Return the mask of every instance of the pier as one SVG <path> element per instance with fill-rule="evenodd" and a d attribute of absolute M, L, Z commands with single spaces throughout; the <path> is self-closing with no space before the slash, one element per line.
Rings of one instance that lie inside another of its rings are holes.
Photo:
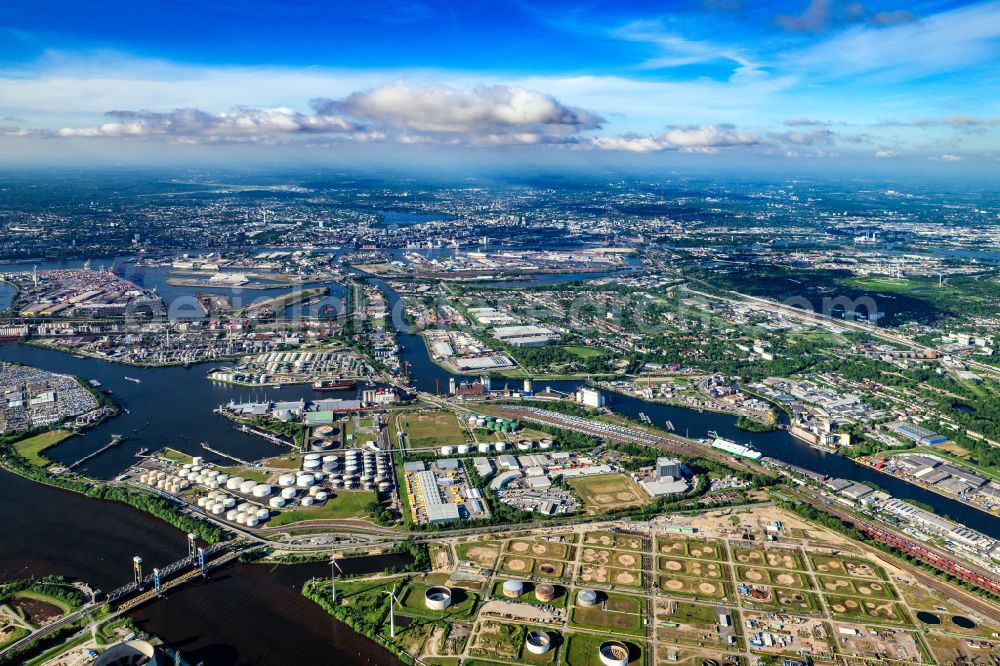
<path fill-rule="evenodd" d="M 124 439 L 121 435 L 113 434 L 111 440 L 108 444 L 76 461 L 66 467 L 64 471 L 71 471 L 90 460 L 119 445 Z"/>
<path fill-rule="evenodd" d="M 201 447 L 205 450 L 216 455 L 236 462 L 239 464 L 249 467 L 255 466 L 250 462 L 249 462 L 227 453 L 215 449 L 209 446 L 207 442 L 202 442 Z"/>
<path fill-rule="evenodd" d="M 263 438 L 275 444 L 286 446 L 295 449 L 299 448 L 297 445 L 276 435 L 275 434 L 251 427 L 245 424 L 240 424 L 237 429 L 243 433 L 252 434 Z"/>

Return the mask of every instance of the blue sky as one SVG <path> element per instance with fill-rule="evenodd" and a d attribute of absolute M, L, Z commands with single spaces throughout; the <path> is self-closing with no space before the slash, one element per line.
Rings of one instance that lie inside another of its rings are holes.
<path fill-rule="evenodd" d="M 46 156 L 145 156 L 152 159 L 213 153 L 328 156 L 347 159 L 362 152 L 404 155 L 408 150 L 559 155 L 563 160 L 614 159 L 614 155 L 756 155 L 769 158 L 854 159 L 887 165 L 920 159 L 951 166 L 973 163 L 994 167 L 1000 154 L 1000 2 L 869 1 L 809 0 L 770 3 L 750 0 L 691 0 L 687 2 L 518 1 L 434 2 L 417 0 L 319 1 L 188 0 L 130 1 L 7 0 L 0 10 L 0 149 L 8 161 Z"/>

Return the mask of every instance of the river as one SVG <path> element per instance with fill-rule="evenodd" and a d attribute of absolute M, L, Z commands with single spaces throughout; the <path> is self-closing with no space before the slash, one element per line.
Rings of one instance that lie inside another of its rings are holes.
<path fill-rule="evenodd" d="M 133 614 L 139 625 L 179 648 L 193 664 L 202 661 L 208 666 L 340 661 L 351 664 L 398 664 L 386 651 L 342 626 L 297 592 L 305 580 L 326 574 L 326 566 L 296 565 L 270 571 L 263 565 L 235 565 L 213 574 L 208 580 L 172 592 L 167 600 L 143 606 Z M 214 460 L 200 448 L 200 441 L 248 460 L 280 453 L 285 449 L 236 431 L 227 421 L 210 413 L 214 407 L 233 398 L 264 397 L 285 400 L 315 397 L 308 386 L 250 390 L 211 382 L 205 376 L 212 363 L 183 368 L 139 369 L 9 342 L 0 346 L 0 358 L 99 381 L 130 411 L 49 451 L 49 456 L 68 463 L 105 444 L 115 432 L 127 439 L 118 447 L 84 465 L 82 472 L 101 478 L 111 478 L 131 464 L 138 448 L 155 449 L 166 445 Z M 183 534 L 131 508 L 36 485 L 6 473 L 0 473 L 0 520 L 12 538 L 0 540 L 0 579 L 33 574 L 63 574 L 107 590 L 129 579 L 131 557 L 139 553 L 150 567 L 176 560 L 186 552 Z M 1000 521 L 972 508 L 804 444 L 783 431 L 750 435 L 735 428 L 735 417 L 653 403 L 622 395 L 608 394 L 609 407 L 634 419 L 642 411 L 661 427 L 669 419 L 680 434 L 703 438 L 710 430 L 740 442 L 750 441 L 766 455 L 818 472 L 876 485 L 900 498 L 918 500 L 972 528 L 1000 539 Z M 449 374 L 431 361 L 421 337 L 400 331 L 401 357 L 409 362 L 415 386 L 428 392 L 447 385 Z M 536 380 L 536 391 L 546 386 L 570 392 L 583 382 Z M 399 310 L 399 297 L 389 289 L 389 301 L 395 315 Z M 546 276 L 547 282 L 580 278 L 576 276 Z M 368 565 L 381 569 L 386 563 L 372 560 Z M 141 379 L 141 384 L 125 380 L 126 375 Z M 365 566 L 363 559 L 350 566 Z"/>

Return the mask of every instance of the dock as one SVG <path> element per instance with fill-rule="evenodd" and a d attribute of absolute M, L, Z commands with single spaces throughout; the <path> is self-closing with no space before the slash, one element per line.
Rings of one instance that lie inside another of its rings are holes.
<path fill-rule="evenodd" d="M 246 461 L 227 453 L 215 449 L 209 446 L 207 442 L 202 442 L 201 447 L 205 450 L 218 456 L 234 461 L 243 466 L 252 467 L 253 463 Z"/>
<path fill-rule="evenodd" d="M 65 471 L 71 471 L 88 461 L 119 445 L 124 440 L 123 436 L 117 434 L 113 434 L 111 440 L 108 444 L 93 452 L 83 457 L 66 467 Z"/>

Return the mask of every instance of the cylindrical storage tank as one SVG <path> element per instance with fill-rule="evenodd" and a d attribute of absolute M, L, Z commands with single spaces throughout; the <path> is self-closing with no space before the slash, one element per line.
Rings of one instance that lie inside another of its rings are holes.
<path fill-rule="evenodd" d="M 491 450 L 491 445 L 488 443 L 480 443 L 477 448 L 480 453 L 487 453 Z"/>
<path fill-rule="evenodd" d="M 551 638 L 548 633 L 542 630 L 532 630 L 527 633 L 525 639 L 525 646 L 528 652 L 539 655 L 546 654 L 552 646 Z"/>
<path fill-rule="evenodd" d="M 534 593 L 537 600 L 544 603 L 551 602 L 555 596 L 555 588 L 552 584 L 542 583 L 537 585 L 536 585 Z"/>
<path fill-rule="evenodd" d="M 191 470 L 193 466 L 192 464 L 188 463 L 182 465 L 182 469 L 187 470 Z"/>
<path fill-rule="evenodd" d="M 219 515 L 224 514 L 225 509 L 222 503 L 217 503 L 213 505 L 211 512 L 215 515 Z"/>
<path fill-rule="evenodd" d="M 467 422 L 471 425 L 475 425 L 478 419 L 478 415 L 474 414 L 470 414 L 467 419 Z"/>
<path fill-rule="evenodd" d="M 200 509 L 205 507 L 207 502 L 208 502 L 208 498 L 206 497 L 199 497 L 197 500 L 197 505 Z"/>
<path fill-rule="evenodd" d="M 255 516 L 247 516 L 245 523 L 247 527 L 257 527 L 260 523 L 259 519 Z"/>
<path fill-rule="evenodd" d="M 449 446 L 443 446 L 440 450 L 440 454 L 444 456 L 448 456 L 453 454 L 453 447 Z"/>
<path fill-rule="evenodd" d="M 328 498 L 328 493 L 323 491 L 319 492 L 314 499 L 318 502 L 325 502 Z"/>
<path fill-rule="evenodd" d="M 198 466 L 202 465 L 203 461 L 203 457 L 199 456 L 193 456 L 192 458 L 192 462 L 194 466 Z"/>
<path fill-rule="evenodd" d="M 314 453 L 309 453 L 304 456 L 304 461 L 319 461 L 322 457 L 318 454 Z"/>
<path fill-rule="evenodd" d="M 596 606 L 598 598 L 596 590 L 584 588 L 579 591 L 577 597 L 577 604 L 582 607 L 591 607 Z"/>
<path fill-rule="evenodd" d="M 177 475 L 181 478 L 186 478 L 190 475 L 190 471 L 185 469 L 181 469 Z"/>
<path fill-rule="evenodd" d="M 252 491 L 252 495 L 257 498 L 265 498 L 271 494 L 272 490 L 271 485 L 263 483 L 255 486 Z"/>
<path fill-rule="evenodd" d="M 156 484 L 156 488 L 160 490 L 163 490 L 166 486 L 166 482 L 163 480 L 158 480 Z"/>
<path fill-rule="evenodd" d="M 296 479 L 296 485 L 303 487 L 307 487 L 312 486 L 315 482 L 315 477 L 310 474 L 299 474 Z"/>
<path fill-rule="evenodd" d="M 514 580 L 509 580 L 504 582 L 503 587 L 503 595 L 510 598 L 516 598 L 522 595 L 524 590 L 523 582 Z"/>
<path fill-rule="evenodd" d="M 220 484 L 216 481 L 209 481 L 206 486 L 212 489 L 216 489 L 220 488 Z"/>
<path fill-rule="evenodd" d="M 314 498 L 320 491 L 321 493 L 321 488 L 318 486 L 312 486 L 309 490 L 309 495 L 313 496 Z"/>
<path fill-rule="evenodd" d="M 236 502 L 235 498 L 230 497 L 226 497 L 226 498 L 222 500 L 223 504 L 226 509 L 231 509 L 236 506 Z"/>
<path fill-rule="evenodd" d="M 250 494 L 257 485 L 257 481 L 247 480 L 240 484 L 239 491 L 243 494 Z"/>
<path fill-rule="evenodd" d="M 378 488 L 379 492 L 388 492 L 392 487 L 390 483 L 386 481 L 378 483 Z"/>
<path fill-rule="evenodd" d="M 287 500 L 295 497 L 297 492 L 295 488 L 288 487 L 281 490 L 281 497 Z"/>
<path fill-rule="evenodd" d="M 457 449 L 457 453 L 460 454 L 468 454 L 470 450 L 470 449 L 469 445 L 463 444 L 462 445 L 458 445 Z"/>
<path fill-rule="evenodd" d="M 219 474 L 219 475 L 215 480 L 219 483 L 223 485 L 227 483 L 230 477 L 226 474 Z"/>
<path fill-rule="evenodd" d="M 540 442 L 540 448 L 543 449 L 549 449 L 553 446 L 551 441 L 544 440 Z"/>
<path fill-rule="evenodd" d="M 304 461 L 303 466 L 303 470 L 310 472 L 314 472 L 320 469 L 321 463 L 319 460 L 314 460 L 312 461 Z"/>
<path fill-rule="evenodd" d="M 270 512 L 266 508 L 261 508 L 256 511 L 256 516 L 258 520 L 266 520 L 270 517 Z"/>
<path fill-rule="evenodd" d="M 504 442 L 498 442 L 494 445 L 496 451 L 500 452 L 504 451 L 506 447 L 506 443 Z"/>
<path fill-rule="evenodd" d="M 296 475 L 288 473 L 280 475 L 278 481 L 279 486 L 285 487 L 294 485 L 296 480 Z"/>
<path fill-rule="evenodd" d="M 149 480 L 149 476 L 146 474 L 141 474 L 140 477 L 140 483 L 144 484 L 148 484 Z"/>
<path fill-rule="evenodd" d="M 273 497 L 267 502 L 271 508 L 282 508 L 285 503 L 285 499 L 281 497 Z"/>
<path fill-rule="evenodd" d="M 312 497 L 306 496 L 301 499 L 300 502 L 301 505 L 306 507 L 311 506 L 314 504 L 314 500 Z"/>
<path fill-rule="evenodd" d="M 206 472 L 206 476 L 211 479 L 213 479 L 219 476 L 219 472 L 216 470 L 209 470 Z"/>
<path fill-rule="evenodd" d="M 247 514 L 243 512 L 238 512 L 236 516 L 236 523 L 241 525 L 246 523 L 247 518 Z"/>
<path fill-rule="evenodd" d="M 191 471 L 196 473 L 201 472 L 203 468 L 200 464 L 196 464 L 192 466 Z"/>
<path fill-rule="evenodd" d="M 226 511 L 225 515 L 227 520 L 231 522 L 235 521 L 238 513 L 235 509 L 231 509 Z"/>
<path fill-rule="evenodd" d="M 450 606 L 452 599 L 452 591 L 447 587 L 439 586 L 435 586 L 427 589 L 425 593 L 425 604 L 428 609 L 441 611 L 446 609 Z"/>
<path fill-rule="evenodd" d="M 241 502 L 243 503 L 238 504 L 237 509 L 240 512 L 247 513 L 252 507 L 252 505 L 246 502 Z"/>
<path fill-rule="evenodd" d="M 226 488 L 230 490 L 235 490 L 239 489 L 244 480 L 242 477 L 234 476 L 228 479 L 226 483 Z"/>
<path fill-rule="evenodd" d="M 599 656 L 602 663 L 606 666 L 627 666 L 630 656 L 630 652 L 628 647 L 624 642 L 611 640 L 613 641 L 607 641 L 601 644 L 599 650 Z"/>

